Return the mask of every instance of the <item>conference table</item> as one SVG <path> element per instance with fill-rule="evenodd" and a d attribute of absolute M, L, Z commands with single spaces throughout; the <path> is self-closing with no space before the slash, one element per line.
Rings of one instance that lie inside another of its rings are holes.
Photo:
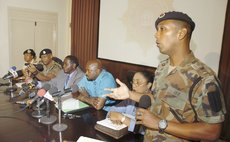
<path fill-rule="evenodd" d="M 67 129 L 61 132 L 53 131 L 52 126 L 58 122 L 58 120 L 52 124 L 43 124 L 39 122 L 40 118 L 35 118 L 31 115 L 34 110 L 30 108 L 23 109 L 19 104 L 15 104 L 14 102 L 22 98 L 18 97 L 12 98 L 9 94 L 4 93 L 5 87 L 0 87 L 0 141 L 3 142 L 63 142 L 71 142 L 76 141 L 82 136 L 108 142 L 139 142 L 143 141 L 143 136 L 141 135 L 130 133 L 126 135 L 119 139 L 115 139 L 105 134 L 98 131 L 94 128 L 96 122 L 105 118 L 106 112 L 102 110 L 96 110 L 91 107 L 81 110 L 74 112 L 75 115 L 79 115 L 81 117 L 71 119 L 62 117 L 61 123 L 68 125 Z M 51 104 L 50 106 L 51 114 L 58 118 L 58 112 L 56 108 Z"/>

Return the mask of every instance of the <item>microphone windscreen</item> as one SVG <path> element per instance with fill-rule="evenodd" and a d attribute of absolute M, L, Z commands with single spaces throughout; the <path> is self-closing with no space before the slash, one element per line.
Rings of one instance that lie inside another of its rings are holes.
<path fill-rule="evenodd" d="M 71 87 L 72 93 L 73 93 L 77 92 L 79 89 L 78 85 L 74 85 Z"/>
<path fill-rule="evenodd" d="M 146 95 L 145 95 L 141 96 L 141 97 L 139 101 L 139 107 L 146 109 L 151 106 L 151 100 L 150 96 Z"/>
<path fill-rule="evenodd" d="M 19 77 L 23 76 L 23 74 L 22 70 L 15 71 L 17 72 L 17 77 Z"/>
<path fill-rule="evenodd" d="M 38 84 L 38 83 L 37 79 L 33 79 L 31 83 L 35 86 L 39 85 Z"/>
<path fill-rule="evenodd" d="M 42 64 L 36 64 L 35 66 L 38 71 L 43 71 L 44 69 Z"/>
<path fill-rule="evenodd" d="M 28 85 L 29 84 L 24 83 L 20 86 L 22 86 L 22 90 L 26 92 L 27 91 L 30 89 Z"/>
<path fill-rule="evenodd" d="M 51 85 L 47 83 L 43 85 L 42 88 L 43 89 L 47 90 L 46 91 L 50 89 L 51 87 Z"/>
<path fill-rule="evenodd" d="M 11 70 L 15 70 L 14 71 L 17 69 L 15 68 L 17 67 L 13 66 L 12 65 Z"/>
<path fill-rule="evenodd" d="M 37 94 L 39 97 L 43 97 L 45 95 L 46 91 L 45 89 L 39 89 L 37 93 Z"/>
<path fill-rule="evenodd" d="M 31 63 L 26 63 L 23 65 L 27 66 Z"/>
<path fill-rule="evenodd" d="M 29 86 L 25 83 L 24 82 L 21 86 L 23 87 L 21 88 L 27 88 Z"/>

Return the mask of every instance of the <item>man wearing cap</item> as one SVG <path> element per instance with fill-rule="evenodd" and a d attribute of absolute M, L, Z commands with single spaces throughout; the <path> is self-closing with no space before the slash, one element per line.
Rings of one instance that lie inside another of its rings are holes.
<path fill-rule="evenodd" d="M 155 78 L 153 83 L 152 92 L 154 99 L 154 101 L 149 109 L 145 109 L 139 108 L 136 113 L 137 123 L 144 125 L 147 129 L 144 138 L 144 142 L 150 142 L 155 141 L 160 142 L 199 141 L 215 141 L 219 137 L 221 130 L 221 125 L 224 120 L 224 116 L 226 112 L 222 91 L 221 90 L 219 81 L 215 73 L 206 65 L 196 58 L 190 48 L 190 41 L 192 33 L 195 27 L 195 23 L 193 21 L 188 15 L 181 12 L 172 11 L 163 14 L 156 20 L 155 24 L 157 31 L 155 35 L 157 46 L 162 54 L 168 55 L 168 59 L 161 61 L 155 73 Z M 129 90 L 126 85 L 117 79 L 117 83 L 121 86 L 118 88 L 107 89 L 113 93 L 106 95 L 115 99 L 124 99 L 129 98 L 138 102 L 140 98 L 140 95 Z"/>
<path fill-rule="evenodd" d="M 57 73 L 63 68 L 59 64 L 54 61 L 53 60 L 52 51 L 50 49 L 46 48 L 47 49 L 43 49 L 40 53 L 39 57 L 41 58 L 41 64 L 43 64 L 44 70 L 41 72 L 39 72 L 33 64 L 30 64 L 28 67 L 29 71 L 31 72 L 33 76 L 37 78 L 39 80 L 43 82 L 44 81 L 48 81 L 55 77 L 56 77 Z"/>
<path fill-rule="evenodd" d="M 21 78 L 19 79 L 25 79 L 25 80 L 29 79 L 29 73 L 27 69 L 27 64 L 37 64 L 36 58 L 36 54 L 33 49 L 28 49 L 23 52 L 24 58 L 25 63 L 24 63 L 23 67 L 23 71 L 22 69 L 24 76 Z"/>

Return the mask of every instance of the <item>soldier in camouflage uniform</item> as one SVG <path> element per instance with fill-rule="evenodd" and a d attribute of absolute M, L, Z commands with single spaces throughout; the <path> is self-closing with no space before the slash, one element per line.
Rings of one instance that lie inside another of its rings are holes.
<path fill-rule="evenodd" d="M 163 142 L 198 141 L 212 141 L 218 139 L 221 131 L 221 124 L 224 120 L 224 115 L 226 112 L 222 92 L 220 88 L 220 84 L 214 72 L 207 66 L 195 57 L 189 47 L 190 38 L 195 26 L 195 24 L 187 14 L 173 11 L 165 13 L 158 18 L 155 24 L 158 32 L 155 34 L 157 46 L 158 46 L 161 53 L 169 56 L 170 57 L 160 63 L 155 73 L 154 83 L 152 88 L 153 100 L 151 107 L 148 109 L 138 109 L 136 113 L 136 119 L 147 128 L 144 138 L 144 142 Z M 119 88 L 107 89 L 113 92 L 107 96 L 117 99 L 124 99 L 129 98 L 138 102 L 140 95 L 128 90 L 127 86 L 118 80 L 117 81 L 120 86 Z"/>
<path fill-rule="evenodd" d="M 57 73 L 62 69 L 61 65 L 54 61 L 53 60 L 52 51 L 49 49 L 44 49 L 40 52 L 40 56 L 39 56 L 41 59 L 40 63 L 43 65 L 44 70 L 41 72 L 38 71 L 34 66 L 35 65 L 30 65 L 28 68 L 29 70 L 32 74 L 34 76 L 39 80 L 43 82 L 46 81 L 48 81 L 55 77 L 56 77 Z"/>

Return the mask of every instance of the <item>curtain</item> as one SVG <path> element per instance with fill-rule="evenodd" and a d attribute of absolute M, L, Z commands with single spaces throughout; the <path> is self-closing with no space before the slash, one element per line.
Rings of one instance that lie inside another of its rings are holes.
<path fill-rule="evenodd" d="M 71 29 L 71 54 L 76 56 L 79 60 L 79 62 L 83 68 L 84 70 L 86 62 L 91 59 L 96 59 L 97 55 L 98 37 L 99 14 L 100 0 L 72 0 L 72 8 Z"/>
<path fill-rule="evenodd" d="M 226 140 L 230 141 L 230 126 L 229 128 L 230 122 L 230 91 L 229 87 L 230 81 L 230 57 L 229 59 L 230 53 L 230 39 L 229 41 L 230 35 L 230 3 L 228 0 L 227 10 L 226 12 L 225 25 L 223 39 L 221 55 L 220 59 L 219 72 L 219 78 L 222 84 L 222 88 L 225 98 L 227 113 L 225 117 L 225 120 L 222 131 L 222 137 Z"/>

